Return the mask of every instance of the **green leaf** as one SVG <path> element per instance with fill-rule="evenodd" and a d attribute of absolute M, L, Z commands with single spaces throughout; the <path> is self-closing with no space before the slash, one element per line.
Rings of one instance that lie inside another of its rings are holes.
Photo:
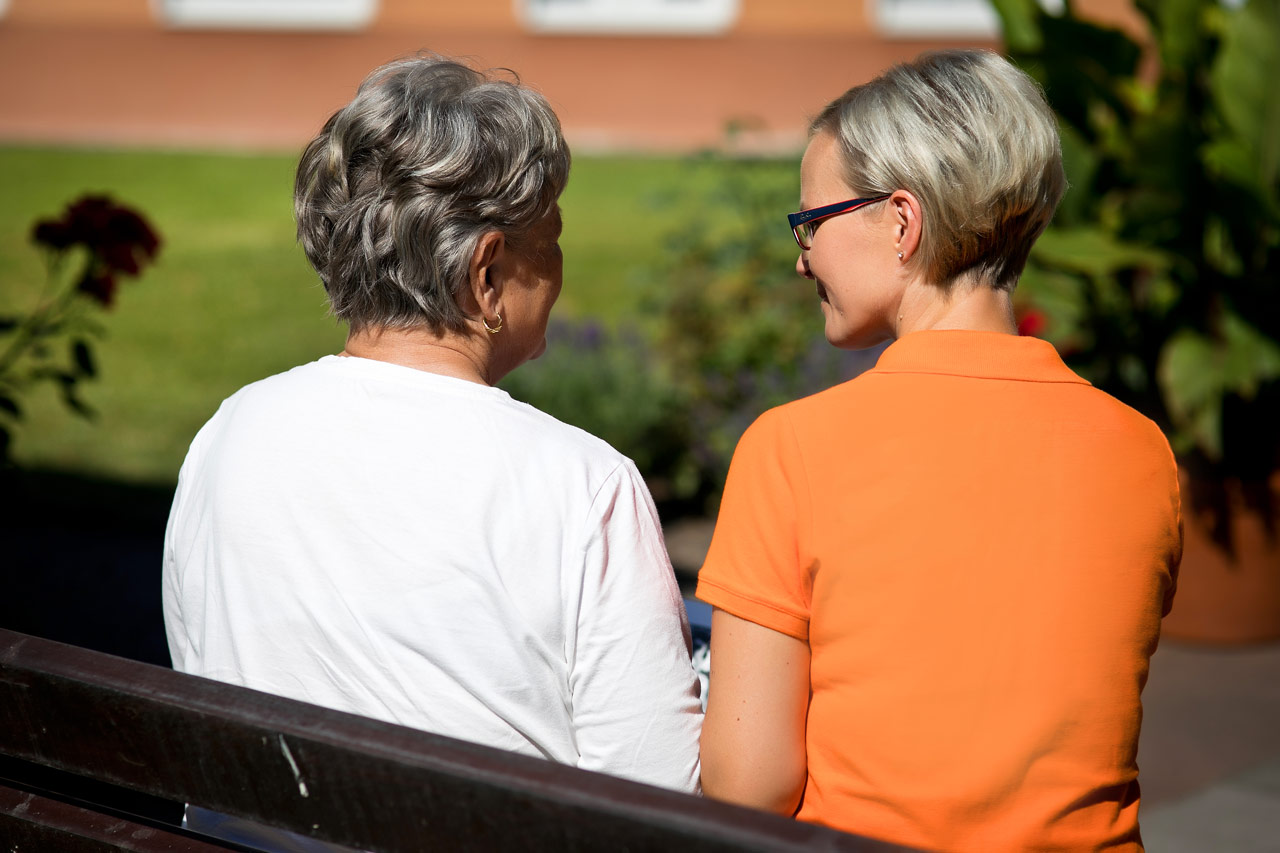
<path fill-rule="evenodd" d="M 1220 460 L 1223 454 L 1222 429 L 1222 406 L 1219 402 L 1196 409 L 1190 416 L 1183 434 L 1177 438 L 1174 449 L 1176 453 L 1186 453 L 1198 447 L 1212 460 Z"/>
<path fill-rule="evenodd" d="M 1218 0 L 1136 0 L 1135 4 L 1151 23 L 1151 28 L 1156 37 L 1162 61 L 1166 67 L 1179 69 L 1194 66 L 1205 48 L 1201 25 L 1201 21 L 1207 6 Z"/>
<path fill-rule="evenodd" d="M 93 377 L 97 375 L 96 363 L 91 349 L 88 343 L 80 338 L 72 342 L 72 358 L 81 374 L 86 377 Z"/>
<path fill-rule="evenodd" d="M 1042 12 L 1037 0 L 990 0 L 1000 21 L 1006 49 L 1015 52 L 1031 52 L 1040 50 L 1043 44 L 1043 38 L 1039 23 Z"/>
<path fill-rule="evenodd" d="M 1223 329 L 1225 341 L 1223 375 L 1224 387 L 1246 399 L 1253 399 L 1260 384 L 1280 377 L 1280 344 L 1265 335 L 1234 313 L 1227 313 L 1223 319 Z"/>
<path fill-rule="evenodd" d="M 96 417 L 96 411 L 81 399 L 77 392 L 77 385 L 78 377 L 71 374 L 63 374 L 61 378 L 61 387 L 63 403 L 76 414 L 88 420 Z"/>
<path fill-rule="evenodd" d="M 1094 186 L 1100 160 L 1099 153 L 1069 124 L 1059 122 L 1059 132 L 1064 170 L 1068 181 L 1068 189 L 1054 216 L 1054 227 L 1078 227 L 1081 223 L 1088 222 L 1092 216 L 1094 207 L 1098 201 Z"/>
<path fill-rule="evenodd" d="M 1244 188 L 1254 195 L 1259 196 L 1258 201 L 1266 204 L 1268 195 L 1274 196 L 1261 182 L 1255 150 L 1248 146 L 1243 139 L 1237 137 L 1217 138 L 1204 147 L 1201 153 L 1202 160 L 1218 180 Z"/>
<path fill-rule="evenodd" d="M 1225 12 L 1221 46 L 1211 74 L 1210 85 L 1214 98 L 1234 140 L 1248 153 L 1248 168 L 1233 162 L 1228 170 L 1237 181 L 1247 172 L 1250 183 L 1257 183 L 1261 195 L 1274 201 L 1277 197 L 1277 178 L 1280 173 L 1280 83 L 1280 0 L 1253 0 L 1234 12 Z M 1214 155 L 1219 167 L 1226 157 L 1220 150 Z"/>
<path fill-rule="evenodd" d="M 1234 394 L 1246 400 L 1253 399 L 1262 383 L 1280 378 L 1280 345 L 1234 313 L 1228 311 L 1222 318 L 1222 337 L 1218 339 L 1187 330 L 1173 336 L 1162 351 L 1159 373 L 1159 380 L 1174 423 L 1188 433 L 1195 443 L 1214 460 L 1222 456 L 1221 418 L 1224 396 Z"/>
<path fill-rule="evenodd" d="M 1044 43 L 1042 50 L 1029 57 L 1014 54 L 1014 58 L 1027 67 L 1033 62 L 1040 72 L 1032 75 L 1044 86 L 1050 104 L 1062 119 L 1080 132 L 1085 139 L 1092 141 L 1111 130 L 1127 126 L 1132 109 L 1127 93 L 1136 74 L 1141 55 L 1141 48 L 1124 32 L 1066 15 L 1059 17 L 1045 15 L 1041 19 Z"/>
<path fill-rule="evenodd" d="M 1102 229 L 1082 227 L 1078 228 L 1055 228 L 1046 231 L 1035 244 L 1033 255 L 1037 262 L 1048 267 L 1097 276 L 1110 275 L 1121 270 L 1138 268 L 1159 271 L 1167 270 L 1173 260 L 1165 253 L 1155 248 L 1122 241 Z"/>
<path fill-rule="evenodd" d="M 1162 350 L 1159 371 L 1159 380 L 1174 423 L 1189 438 L 1192 445 L 1200 448 L 1213 460 L 1222 456 L 1221 423 L 1222 380 L 1218 354 L 1214 342 L 1206 336 L 1187 330 L 1174 335 Z"/>

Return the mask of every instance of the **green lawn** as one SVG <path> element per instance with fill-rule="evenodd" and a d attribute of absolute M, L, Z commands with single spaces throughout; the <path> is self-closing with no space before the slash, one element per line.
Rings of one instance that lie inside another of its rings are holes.
<path fill-rule="evenodd" d="M 246 383 L 341 348 L 343 331 L 326 313 L 323 291 L 294 241 L 291 205 L 293 157 L 209 154 L 0 148 L 0 310 L 30 305 L 45 277 L 43 256 L 28 241 L 35 219 L 56 216 L 68 202 L 86 192 L 104 192 L 147 215 L 165 240 L 158 263 L 136 281 L 126 282 L 105 322 L 107 334 L 98 347 L 100 378 L 85 384 L 83 396 L 99 413 L 90 423 L 69 414 L 51 388 L 42 388 L 23 400 L 26 418 L 15 437 L 14 457 L 22 466 L 73 470 L 128 481 L 172 482 L 193 434 L 227 395 Z M 706 170 L 681 161 L 577 158 L 562 204 L 564 211 L 565 288 L 557 312 L 567 316 L 596 316 L 607 322 L 635 318 L 643 301 L 644 269 L 652 264 L 673 221 L 671 193 L 708 181 Z"/>

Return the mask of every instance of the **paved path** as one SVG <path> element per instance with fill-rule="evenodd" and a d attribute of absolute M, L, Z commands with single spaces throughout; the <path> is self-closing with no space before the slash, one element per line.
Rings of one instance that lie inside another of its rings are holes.
<path fill-rule="evenodd" d="M 1153 853 L 1280 852 L 1280 643 L 1236 649 L 1203 648 L 1166 641 L 1153 658 L 1150 678 L 1144 694 L 1145 715 L 1139 753 L 1143 799 L 1141 820 L 1145 844 Z"/>

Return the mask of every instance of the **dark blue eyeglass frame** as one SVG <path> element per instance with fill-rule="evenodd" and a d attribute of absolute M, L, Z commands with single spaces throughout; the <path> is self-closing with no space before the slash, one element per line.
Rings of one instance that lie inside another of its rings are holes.
<path fill-rule="evenodd" d="M 811 248 L 812 238 L 817 223 L 830 217 L 851 211 L 869 204 L 889 198 L 891 194 L 884 194 L 871 197 L 853 199 L 786 215 L 797 243 L 801 249 L 807 251 Z"/>

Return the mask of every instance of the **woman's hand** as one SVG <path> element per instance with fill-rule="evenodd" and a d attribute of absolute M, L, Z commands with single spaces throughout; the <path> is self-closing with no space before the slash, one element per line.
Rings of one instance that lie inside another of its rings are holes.
<path fill-rule="evenodd" d="M 706 796 L 784 815 L 793 815 L 801 802 L 807 771 L 805 736 L 810 684 L 809 679 L 810 656 L 808 643 L 715 609 L 712 619 L 710 684 L 707 711 L 701 735 L 701 773 L 703 791 Z"/>

